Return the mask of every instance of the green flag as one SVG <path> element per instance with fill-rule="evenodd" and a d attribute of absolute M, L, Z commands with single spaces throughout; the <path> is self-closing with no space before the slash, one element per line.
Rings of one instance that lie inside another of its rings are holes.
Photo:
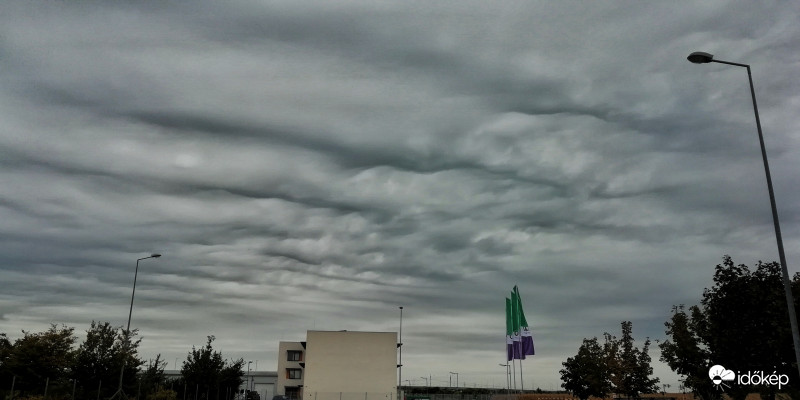
<path fill-rule="evenodd" d="M 516 310 L 518 314 L 517 318 L 519 322 L 519 326 L 524 328 L 528 328 L 528 324 L 522 307 L 522 303 L 517 286 L 514 286 L 514 296 L 517 302 Z"/>
<path fill-rule="evenodd" d="M 533 337 L 528 325 L 522 306 L 521 296 L 519 294 L 518 286 L 514 286 L 514 299 L 517 303 L 515 308 L 516 314 L 515 318 L 519 321 L 521 340 L 521 351 L 523 355 L 534 355 L 535 353 Z"/>
<path fill-rule="evenodd" d="M 511 299 L 507 298 L 506 299 L 506 334 L 507 336 L 511 336 L 513 334 L 512 315 L 513 314 L 512 309 L 512 304 Z"/>
<path fill-rule="evenodd" d="M 521 350 L 521 327 L 519 317 L 519 302 L 514 291 L 511 291 L 511 302 L 512 316 L 511 320 L 512 330 L 511 342 L 512 344 L 511 349 L 512 355 L 512 359 L 523 359 L 525 358 Z"/>
<path fill-rule="evenodd" d="M 516 293 L 513 290 L 511 293 L 511 306 L 512 310 L 511 315 L 512 329 L 512 333 L 519 334 L 521 326 L 520 322 L 519 313 L 519 307 L 520 303 Z"/>

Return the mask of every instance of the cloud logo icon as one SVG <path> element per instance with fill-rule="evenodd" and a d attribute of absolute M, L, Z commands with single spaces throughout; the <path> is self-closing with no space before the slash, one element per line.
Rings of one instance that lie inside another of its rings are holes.
<path fill-rule="evenodd" d="M 720 385 L 727 381 L 733 381 L 735 378 L 735 374 L 732 370 L 728 370 L 724 367 L 720 365 L 713 365 L 709 370 L 709 377 L 715 385 Z"/>

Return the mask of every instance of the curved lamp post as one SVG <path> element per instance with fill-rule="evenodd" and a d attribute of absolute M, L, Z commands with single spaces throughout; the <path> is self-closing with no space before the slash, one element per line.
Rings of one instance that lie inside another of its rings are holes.
<path fill-rule="evenodd" d="M 746 68 L 748 76 L 753 106 L 762 156 L 766 177 L 776 239 L 782 271 L 782 277 L 785 294 L 793 338 L 794 350 L 799 374 L 800 372 L 800 335 L 798 332 L 798 327 L 790 281 L 789 277 L 777 210 L 774 192 L 760 121 L 754 89 L 750 66 L 746 64 L 732 62 L 714 59 L 713 55 L 705 52 L 693 52 L 687 58 L 688 61 L 698 64 L 702 64 L 714 62 L 742 67 Z"/>
<path fill-rule="evenodd" d="M 131 324 L 132 309 L 134 300 L 136 283 L 137 278 L 138 274 L 138 269 L 139 261 L 152 258 L 157 258 L 161 257 L 161 254 L 154 253 L 147 257 L 140 258 L 136 260 L 136 266 L 134 278 L 133 287 L 130 306 L 129 310 L 129 314 L 127 322 L 127 326 L 125 334 L 126 336 L 126 350 L 130 349 L 129 348 L 130 322 Z M 120 373 L 119 386 L 117 391 L 111 398 L 115 398 L 119 395 L 123 395 L 123 380 L 125 364 L 125 360 L 124 356 L 127 356 L 127 352 L 123 357 L 122 367 Z"/>

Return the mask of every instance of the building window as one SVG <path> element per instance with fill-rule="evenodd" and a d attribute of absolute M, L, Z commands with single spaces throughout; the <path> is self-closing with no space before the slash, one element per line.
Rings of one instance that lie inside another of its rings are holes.
<path fill-rule="evenodd" d="M 288 353 L 287 361 L 302 361 L 302 351 L 290 350 L 286 353 Z"/>
<path fill-rule="evenodd" d="M 287 379 L 301 379 L 301 369 L 297 368 L 291 368 L 287 369 Z"/>
<path fill-rule="evenodd" d="M 299 398 L 299 389 L 295 387 L 291 388 L 286 386 L 285 391 L 285 396 L 289 398 L 291 400 L 298 400 Z"/>

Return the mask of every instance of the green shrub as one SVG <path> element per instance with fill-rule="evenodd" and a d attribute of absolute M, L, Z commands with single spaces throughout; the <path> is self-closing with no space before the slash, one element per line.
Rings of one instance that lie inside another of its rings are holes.
<path fill-rule="evenodd" d="M 167 389 L 160 389 L 153 393 L 152 393 L 147 396 L 147 400 L 177 400 L 177 394 L 175 391 Z"/>

